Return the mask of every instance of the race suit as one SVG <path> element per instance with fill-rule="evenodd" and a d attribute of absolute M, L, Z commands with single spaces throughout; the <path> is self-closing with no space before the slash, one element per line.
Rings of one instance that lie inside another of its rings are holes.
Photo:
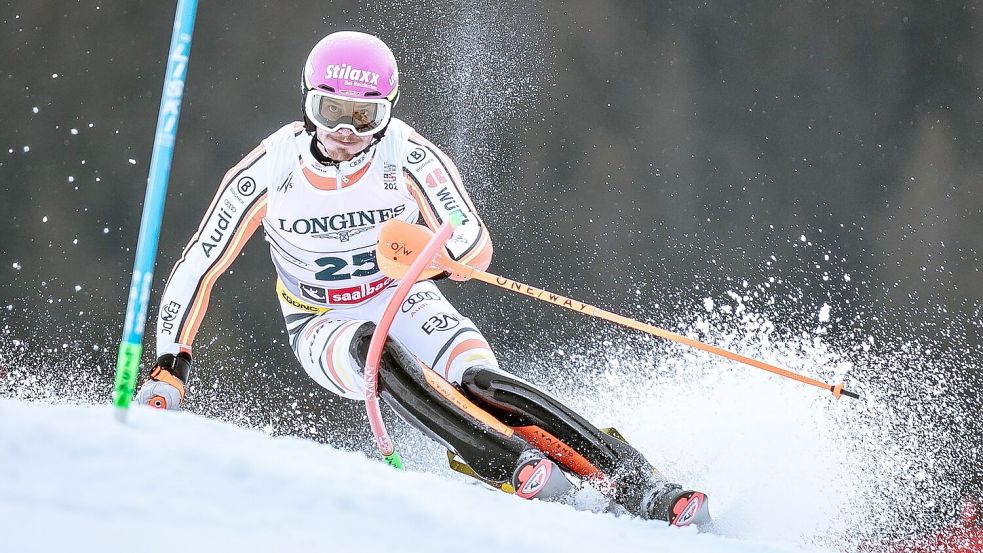
<path fill-rule="evenodd" d="M 381 273 L 374 254 L 382 222 L 395 218 L 436 228 L 456 211 L 463 219 L 446 246 L 450 257 L 483 270 L 490 264 L 492 242 L 449 158 L 404 123 L 393 118 L 383 139 L 353 160 L 334 165 L 320 163 L 311 151 L 312 140 L 300 123 L 288 124 L 266 139 L 226 174 L 200 225 L 168 279 L 158 316 L 157 355 L 189 352 L 203 318 L 214 283 L 239 254 L 249 237 L 263 225 L 277 276 L 276 289 L 292 349 L 308 374 L 321 386 L 345 398 L 364 399 L 360 360 L 365 359 L 367 324 L 378 320 L 396 285 Z M 481 333 L 449 303 L 431 281 L 417 282 L 401 305 L 389 333 L 396 346 L 388 344 L 380 362 L 379 396 L 406 420 L 464 458 L 478 475 L 490 482 L 513 484 L 530 451 L 540 457 L 561 442 L 584 456 L 582 477 L 601 471 L 618 484 L 612 498 L 634 514 L 643 514 L 650 489 L 666 485 L 640 453 L 624 442 L 600 430 L 555 399 L 501 369 Z M 557 450 L 568 462 L 576 457 Z"/>
<path fill-rule="evenodd" d="M 380 141 L 350 161 L 331 166 L 318 162 L 311 150 L 313 141 L 300 122 L 286 125 L 268 137 L 232 169 L 227 172 L 198 229 L 168 278 L 157 320 L 157 354 L 188 352 L 204 316 L 214 282 L 232 263 L 252 235 L 262 224 L 277 276 L 276 289 L 292 349 L 308 374 L 321 386 L 340 396 L 363 400 L 361 369 L 349 353 L 355 331 L 366 321 L 377 321 L 397 284 L 380 272 L 374 253 L 382 223 L 393 218 L 437 228 L 454 212 L 462 214 L 463 224 L 456 229 L 447 246 L 449 257 L 480 269 L 487 269 L 492 253 L 490 237 L 462 183 L 458 170 L 445 154 L 403 122 L 394 118 Z M 422 363 L 451 382 L 459 383 L 466 367 L 481 366 L 497 369 L 498 363 L 481 333 L 469 319 L 461 315 L 430 280 L 414 285 L 389 333 Z"/>

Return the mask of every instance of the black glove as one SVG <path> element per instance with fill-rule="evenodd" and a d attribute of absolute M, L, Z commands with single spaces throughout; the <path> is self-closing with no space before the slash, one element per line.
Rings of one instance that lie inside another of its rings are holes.
<path fill-rule="evenodd" d="M 138 403 L 161 409 L 177 410 L 183 401 L 185 394 L 185 387 L 191 368 L 191 357 L 189 353 L 182 352 L 176 355 L 168 354 L 160 356 L 151 370 L 149 378 L 139 390 L 136 397 Z"/>

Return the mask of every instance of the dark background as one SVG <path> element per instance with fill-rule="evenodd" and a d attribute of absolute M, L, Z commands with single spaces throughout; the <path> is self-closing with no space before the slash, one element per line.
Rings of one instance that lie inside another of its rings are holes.
<path fill-rule="evenodd" d="M 300 116 L 299 71 L 312 44 L 334 30 L 357 29 L 377 34 L 392 47 L 401 66 L 402 94 L 396 113 L 456 159 L 497 245 L 493 271 L 676 330 L 694 317 L 707 297 L 719 302 L 728 290 L 752 288 L 773 299 L 758 307 L 790 337 L 815 326 L 815 313 L 824 302 L 834 309 L 824 337 L 847 356 L 870 336 L 882 352 L 911 347 L 917 352 L 888 373 L 863 367 L 847 378 L 869 387 L 934 374 L 952 398 L 961 424 L 957 445 L 970 475 L 978 464 L 981 345 L 983 198 L 979 191 L 983 165 L 983 17 L 975 2 L 890 1 L 886 2 L 599 2 L 201 2 L 161 238 L 154 299 L 226 170 L 272 131 Z M 69 3 L 31 0 L 0 3 L 0 374 L 18 374 L 0 387 L 5 395 L 106 400 L 110 391 L 174 11 L 173 3 L 126 0 Z M 217 288 L 197 343 L 191 410 L 371 450 L 361 405 L 334 399 L 308 382 L 284 345 L 268 255 L 263 241 L 255 238 Z M 632 336 L 475 283 L 443 288 L 486 333 L 508 369 L 526 374 L 520 359 L 547 354 L 572 341 L 633 340 Z M 324 424 L 338 431 L 325 439 Z"/>

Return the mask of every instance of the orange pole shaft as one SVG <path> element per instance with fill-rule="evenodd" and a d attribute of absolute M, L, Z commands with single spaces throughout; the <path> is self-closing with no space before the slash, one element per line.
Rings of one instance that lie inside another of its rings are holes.
<path fill-rule="evenodd" d="M 680 343 L 735 361 L 749 365 L 793 380 L 829 391 L 838 399 L 841 394 L 856 398 L 857 394 L 844 390 L 842 383 L 833 385 L 718 347 L 607 311 L 576 300 L 516 281 L 482 271 L 442 256 L 438 261 L 441 267 L 463 276 L 476 279 L 510 291 L 518 293 L 590 316 L 599 318 L 653 335 Z"/>

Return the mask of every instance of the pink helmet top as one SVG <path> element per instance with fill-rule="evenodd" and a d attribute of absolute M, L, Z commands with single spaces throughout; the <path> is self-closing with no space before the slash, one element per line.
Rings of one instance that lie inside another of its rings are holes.
<path fill-rule="evenodd" d="M 304 70 L 304 91 L 315 89 L 349 97 L 373 99 L 385 98 L 395 103 L 398 92 L 398 71 L 395 58 L 391 50 L 377 37 L 364 33 L 352 31 L 342 31 L 330 34 L 317 43 L 308 56 Z"/>

